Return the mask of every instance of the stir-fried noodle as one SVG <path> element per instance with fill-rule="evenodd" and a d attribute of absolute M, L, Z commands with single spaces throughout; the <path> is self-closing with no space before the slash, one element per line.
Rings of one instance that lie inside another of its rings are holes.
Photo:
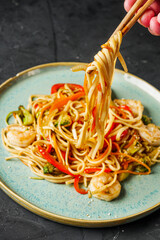
<path fill-rule="evenodd" d="M 121 184 L 119 182 L 127 178 L 129 174 L 150 174 L 152 165 L 159 161 L 160 153 L 160 130 L 154 124 L 150 123 L 150 119 L 143 115 L 143 107 L 140 101 L 133 100 L 119 99 L 111 100 L 111 87 L 117 56 L 123 65 L 125 72 L 127 69 L 125 63 L 119 51 L 123 35 L 119 32 L 108 40 L 108 42 L 102 46 L 102 50 L 96 54 L 92 63 L 87 65 L 83 64 L 79 66 L 74 67 L 73 71 L 85 70 L 84 87 L 76 84 L 55 84 L 52 88 L 50 95 L 34 95 L 30 96 L 27 110 L 21 105 L 18 111 L 14 111 L 7 116 L 7 121 L 13 115 L 15 119 L 15 123 L 7 126 L 2 132 L 2 137 L 5 148 L 13 155 L 6 160 L 17 158 L 30 168 L 32 172 L 42 178 L 54 183 L 59 183 L 74 184 L 76 191 L 83 194 L 89 193 L 98 198 L 109 201 L 119 196 L 121 188 Z M 86 189 L 79 187 L 79 182 L 83 182 Z"/>

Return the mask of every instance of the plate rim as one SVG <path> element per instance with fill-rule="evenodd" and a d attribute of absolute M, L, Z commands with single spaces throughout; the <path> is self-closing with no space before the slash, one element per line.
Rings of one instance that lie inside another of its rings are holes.
<path fill-rule="evenodd" d="M 78 219 L 55 214 L 51 212 L 45 210 L 33 204 L 21 197 L 16 193 L 9 187 L 0 179 L 0 188 L 12 199 L 20 205 L 27 209 L 28 210 L 40 216 L 51 220 L 60 223 L 74 226 L 83 227 L 97 227 L 95 228 L 102 227 L 107 227 L 119 225 L 127 223 L 138 219 L 148 215 L 153 212 L 157 210 L 160 206 L 160 202 L 156 204 L 151 207 L 137 213 L 129 215 L 125 217 L 118 218 L 109 220 L 92 220 Z M 54 62 L 52 63 L 48 63 L 35 66 L 27 69 L 16 74 L 15 76 L 11 77 L 0 85 L 0 90 L 3 90 L 2 91 L 7 87 L 8 83 L 9 83 L 17 79 L 21 76 L 24 75 L 29 72 L 34 70 L 48 67 L 67 66 L 71 66 L 75 65 L 82 64 L 82 62 Z M 149 83 L 142 79 L 130 73 L 126 73 L 129 75 L 136 78 L 141 82 L 147 84 L 151 88 L 160 93 L 160 91 L 153 86 Z M 120 72 L 122 74 L 126 74 L 123 70 L 115 69 L 116 72 Z"/>

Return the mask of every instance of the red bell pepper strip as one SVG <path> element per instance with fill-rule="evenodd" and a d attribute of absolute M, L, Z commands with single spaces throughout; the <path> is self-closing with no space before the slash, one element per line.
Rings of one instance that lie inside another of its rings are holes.
<path fill-rule="evenodd" d="M 39 152 L 42 156 L 43 157 L 50 163 L 55 167 L 62 172 L 72 176 L 76 176 L 70 172 L 64 165 L 56 161 L 54 157 L 52 156 L 47 152 L 46 151 L 45 149 L 38 145 L 38 148 Z"/>
<path fill-rule="evenodd" d="M 85 91 L 84 90 L 83 86 L 79 85 L 80 84 L 75 84 L 67 83 L 68 86 L 73 90 L 77 89 L 81 92 Z M 61 88 L 64 87 L 65 84 L 63 83 L 60 83 L 53 85 L 51 89 L 51 94 L 56 93 L 60 87 Z"/>
<path fill-rule="evenodd" d="M 76 176 L 74 182 L 74 187 L 77 192 L 81 194 L 87 194 L 88 192 L 89 191 L 81 188 L 79 188 L 79 181 L 81 176 Z"/>
<path fill-rule="evenodd" d="M 128 133 L 128 129 L 127 129 L 123 131 L 121 135 L 121 139 L 127 135 Z"/>
<path fill-rule="evenodd" d="M 102 169 L 95 167 L 91 168 L 87 168 L 83 171 L 86 173 L 92 173 L 97 171 L 101 171 Z M 110 168 L 107 168 L 103 171 L 107 173 L 108 173 L 112 171 Z"/>
<path fill-rule="evenodd" d="M 127 129 L 123 131 L 120 137 L 120 140 L 127 135 L 128 131 Z M 116 140 L 116 135 L 115 135 L 111 137 L 111 140 L 114 141 Z"/>
<path fill-rule="evenodd" d="M 116 123 L 113 122 L 109 130 L 105 136 L 105 138 L 107 138 L 111 132 L 116 126 Z"/>
<path fill-rule="evenodd" d="M 52 149 L 52 145 L 50 143 L 47 147 L 46 151 L 49 153 L 50 153 Z M 47 141 L 51 142 L 50 141 L 49 137 L 48 136 L 47 139 L 46 137 Z"/>
<path fill-rule="evenodd" d="M 62 151 L 61 152 L 62 156 L 65 161 L 65 158 L 66 152 Z"/>
<path fill-rule="evenodd" d="M 48 145 L 46 150 L 49 154 L 50 153 L 52 149 L 52 145 L 50 145 L 52 144 Z"/>
<path fill-rule="evenodd" d="M 111 137 L 112 142 L 116 140 L 116 135 L 115 135 Z"/>
<path fill-rule="evenodd" d="M 58 109 L 59 109 L 68 103 L 70 100 L 73 101 L 78 99 L 85 95 L 85 94 L 84 90 L 83 92 L 76 93 L 68 97 L 60 98 L 61 99 L 56 99 L 54 103 L 52 105 L 49 111 L 50 114 L 53 110 Z"/>
<path fill-rule="evenodd" d="M 133 116 L 133 113 L 130 107 L 126 105 L 120 105 L 119 108 L 122 109 L 129 111 Z"/>
<path fill-rule="evenodd" d="M 61 88 L 64 87 L 64 83 L 57 83 L 59 84 L 54 84 L 51 89 L 51 94 L 56 93 L 60 87 Z"/>

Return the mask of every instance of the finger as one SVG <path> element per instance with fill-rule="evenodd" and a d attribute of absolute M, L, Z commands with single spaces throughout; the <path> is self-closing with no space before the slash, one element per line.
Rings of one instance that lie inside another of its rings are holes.
<path fill-rule="evenodd" d="M 154 11 L 150 9 L 146 10 L 144 14 L 143 14 L 139 20 L 139 23 L 145 27 L 148 28 L 150 26 L 150 22 L 151 20 L 155 15 Z"/>
<path fill-rule="evenodd" d="M 153 10 L 155 13 L 155 15 L 159 15 L 157 14 L 160 13 L 160 0 L 157 0 L 155 1 L 151 4 L 149 8 Z"/>
<path fill-rule="evenodd" d="M 127 12 L 129 11 L 132 6 L 133 6 L 136 1 L 137 0 L 125 0 L 124 3 L 124 7 Z"/>
<path fill-rule="evenodd" d="M 153 35 L 160 36 L 160 24 L 157 19 L 159 17 L 156 16 L 151 19 L 149 29 L 148 27 L 149 30 Z"/>
<path fill-rule="evenodd" d="M 157 20 L 160 24 L 160 12 L 157 17 Z"/>

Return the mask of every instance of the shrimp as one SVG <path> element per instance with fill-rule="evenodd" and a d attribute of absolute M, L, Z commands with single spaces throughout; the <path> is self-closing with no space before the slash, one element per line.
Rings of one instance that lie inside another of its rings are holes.
<path fill-rule="evenodd" d="M 139 133 L 142 138 L 143 139 L 149 143 L 151 145 L 156 146 L 160 146 L 160 131 L 158 127 L 156 125 L 152 124 L 147 124 L 149 125 L 141 125 L 143 126 L 139 129 Z"/>
<path fill-rule="evenodd" d="M 29 126 L 24 126 L 13 124 L 14 125 L 9 125 L 6 129 L 6 135 L 8 140 L 11 145 L 21 147 L 26 147 L 30 145 L 34 140 L 36 136 L 36 132 L 32 126 L 28 127 Z"/>
<path fill-rule="evenodd" d="M 139 116 L 139 115 L 141 116 L 143 112 L 144 108 L 142 104 L 139 100 L 125 99 L 115 99 L 114 102 L 116 105 L 125 105 L 129 106 L 135 116 Z"/>
<path fill-rule="evenodd" d="M 113 176 L 110 174 L 105 172 L 100 175 L 96 176 L 92 178 L 88 187 L 88 188 L 91 192 L 93 196 L 99 199 L 107 201 L 110 201 L 118 197 L 120 193 L 121 189 L 121 186 L 118 180 L 115 181 L 112 185 L 108 187 L 104 190 L 97 193 L 97 190 L 98 190 L 108 184 L 112 181 L 113 181 Z M 94 193 L 95 191 L 96 193 Z"/>

